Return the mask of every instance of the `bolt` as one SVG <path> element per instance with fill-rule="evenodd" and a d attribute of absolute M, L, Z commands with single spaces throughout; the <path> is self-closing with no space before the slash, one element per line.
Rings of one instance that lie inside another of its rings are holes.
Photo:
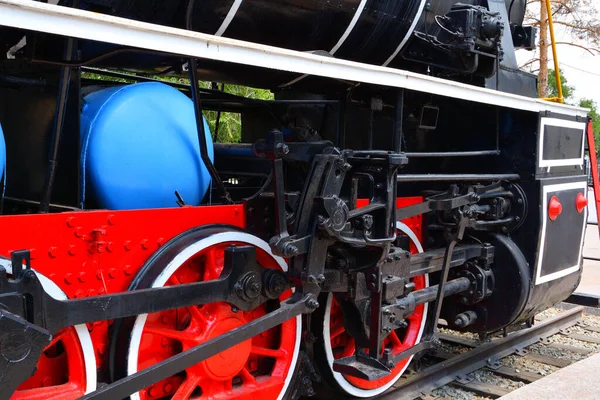
<path fill-rule="evenodd" d="M 314 275 L 310 275 L 308 278 L 308 282 L 313 283 L 317 283 L 317 279 Z"/>
<path fill-rule="evenodd" d="M 299 249 L 295 246 L 290 244 L 286 244 L 284 247 L 283 251 L 283 255 L 286 257 L 292 257 L 298 254 L 299 253 Z"/>
<path fill-rule="evenodd" d="M 317 278 L 318 283 L 320 284 L 324 283 L 326 278 L 325 277 L 323 274 L 319 274 Z"/>
<path fill-rule="evenodd" d="M 108 252 L 112 252 L 114 249 L 114 247 L 113 242 L 108 242 L 106 246 L 106 248 Z"/>
<path fill-rule="evenodd" d="M 143 239 L 141 242 L 141 247 L 144 249 L 148 249 L 149 247 L 149 243 L 148 239 Z"/>
<path fill-rule="evenodd" d="M 132 249 L 132 245 L 131 241 L 125 241 L 124 243 L 124 247 L 126 251 L 130 251 Z"/>
<path fill-rule="evenodd" d="M 384 327 L 383 329 L 382 327 L 382 332 L 386 333 L 390 333 L 391 332 L 391 328 L 389 327 Z"/>
<path fill-rule="evenodd" d="M 169 393 L 173 390 L 173 386 L 171 384 L 167 383 L 166 383 L 163 388 L 163 389 L 165 393 Z"/>
<path fill-rule="evenodd" d="M 314 310 L 319 307 L 319 304 L 317 300 L 313 299 L 309 299 L 306 304 L 307 306 L 310 310 Z"/>
<path fill-rule="evenodd" d="M 118 276 L 118 272 L 117 270 L 113 268 L 114 269 L 110 269 L 108 274 L 111 279 L 113 279 L 117 277 Z"/>
<path fill-rule="evenodd" d="M 165 241 L 165 239 L 161 237 L 161 239 L 160 237 L 157 241 L 157 244 L 159 247 L 163 245 L 164 245 Z"/>
<path fill-rule="evenodd" d="M 75 217 L 70 217 L 66 219 L 67 226 L 72 227 L 76 226 L 75 225 L 76 219 Z"/>
<path fill-rule="evenodd" d="M 65 283 L 70 284 L 74 283 L 73 282 L 73 275 L 71 273 L 67 273 L 64 278 Z"/>
<path fill-rule="evenodd" d="M 237 313 L 239 311 L 237 307 L 233 306 L 235 307 L 232 307 L 232 311 L 233 313 Z"/>
<path fill-rule="evenodd" d="M 85 296 L 85 292 L 84 294 L 83 290 L 77 290 L 75 294 L 74 295 L 75 298 L 81 298 Z"/>
<path fill-rule="evenodd" d="M 55 247 L 50 247 L 48 251 L 50 257 L 52 258 L 56 258 L 58 254 L 58 249 Z"/>
<path fill-rule="evenodd" d="M 124 274 L 127 276 L 129 276 L 133 274 L 133 267 L 130 265 L 125 265 L 123 268 Z"/>
<path fill-rule="evenodd" d="M 70 245 L 68 249 L 68 251 L 69 255 L 73 256 L 76 255 L 77 251 L 76 247 L 74 245 Z"/>
<path fill-rule="evenodd" d="M 107 219 L 108 224 L 110 225 L 114 225 L 115 223 L 115 216 L 114 214 L 110 214 Z"/>
<path fill-rule="evenodd" d="M 103 280 L 103 274 L 102 270 L 97 270 L 96 274 L 96 278 L 101 281 Z"/>
<path fill-rule="evenodd" d="M 87 278 L 87 274 L 85 272 L 81 272 L 78 276 L 79 281 L 83 283 L 85 282 Z"/>
<path fill-rule="evenodd" d="M 92 289 L 90 289 L 89 291 L 88 289 L 87 295 L 88 297 L 92 297 L 96 296 L 96 291 Z"/>
<path fill-rule="evenodd" d="M 79 227 L 77 228 L 76 228 L 75 232 L 75 236 L 79 238 L 83 237 L 84 235 L 84 229 L 80 227 Z"/>

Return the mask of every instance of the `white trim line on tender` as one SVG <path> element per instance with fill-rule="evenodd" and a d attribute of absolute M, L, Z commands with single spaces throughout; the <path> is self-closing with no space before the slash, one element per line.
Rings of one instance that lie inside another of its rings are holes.
<path fill-rule="evenodd" d="M 365 7 L 367 0 L 362 0 L 358 7 L 350 23 L 343 34 L 340 38 L 335 46 L 331 49 L 329 53 L 333 56 L 339 49 L 343 44 L 350 34 L 354 28 Z M 278 86 L 282 88 L 295 84 L 310 75 L 304 75 L 300 76 L 289 82 Z"/>
<path fill-rule="evenodd" d="M 383 67 L 387 67 L 396 57 L 408 41 L 412 35 L 415 29 L 416 25 L 419 21 L 426 4 L 427 0 L 421 0 L 420 8 L 415 16 L 409 29 L 405 36 L 396 49 L 392 55 L 384 62 Z"/>
<path fill-rule="evenodd" d="M 0 25 L 66 36 L 165 52 L 180 55 L 242 64 L 297 73 L 407 89 L 476 102 L 535 112 L 546 111 L 584 117 L 588 116 L 586 109 L 563 105 L 473 86 L 401 70 L 359 63 L 231 39 L 115 17 L 66 7 L 30 1 L 16 0 L 0 0 Z"/>
<path fill-rule="evenodd" d="M 222 36 L 225 32 L 229 26 L 231 22 L 237 13 L 238 10 L 243 0 L 235 0 L 221 25 L 215 34 L 215 36 Z"/>

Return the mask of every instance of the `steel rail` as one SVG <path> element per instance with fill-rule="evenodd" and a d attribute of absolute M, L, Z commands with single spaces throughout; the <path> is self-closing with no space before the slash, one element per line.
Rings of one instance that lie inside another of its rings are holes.
<path fill-rule="evenodd" d="M 407 379 L 401 380 L 395 385 L 395 389 L 377 397 L 380 400 L 394 400 L 413 399 L 456 380 L 459 376 L 467 374 L 492 364 L 496 361 L 509 355 L 520 349 L 531 345 L 545 338 L 558 333 L 564 328 L 574 325 L 582 318 L 584 307 L 576 307 L 556 316 L 543 321 L 529 328 L 511 333 L 507 336 L 484 344 L 468 352 L 443 361 L 426 369 Z"/>

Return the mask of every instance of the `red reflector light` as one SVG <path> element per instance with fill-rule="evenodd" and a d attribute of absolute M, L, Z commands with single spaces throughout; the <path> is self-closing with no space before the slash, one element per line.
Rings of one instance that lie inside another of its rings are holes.
<path fill-rule="evenodd" d="M 582 193 L 577 194 L 576 203 L 577 210 L 580 214 L 588 205 L 588 200 L 584 194 Z"/>
<path fill-rule="evenodd" d="M 552 196 L 549 203 L 548 210 L 548 215 L 550 219 L 550 220 L 555 221 L 557 218 L 562 212 L 562 205 L 556 196 Z"/>

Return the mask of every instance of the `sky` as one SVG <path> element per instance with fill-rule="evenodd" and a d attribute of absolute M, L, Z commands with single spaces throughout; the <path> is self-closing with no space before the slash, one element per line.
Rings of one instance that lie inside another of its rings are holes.
<path fill-rule="evenodd" d="M 559 65 L 569 85 L 575 88 L 574 98 L 576 99 L 571 101 L 578 103 L 581 98 L 593 99 L 599 107 L 600 105 L 600 55 L 593 56 L 582 49 L 567 45 L 557 45 Z M 538 56 L 533 51 L 519 50 L 517 56 L 520 65 Z M 572 37 L 556 26 L 556 38 L 557 42 L 573 42 Z M 550 68 L 553 68 L 553 61 L 552 52 L 549 50 L 550 64 Z"/>

